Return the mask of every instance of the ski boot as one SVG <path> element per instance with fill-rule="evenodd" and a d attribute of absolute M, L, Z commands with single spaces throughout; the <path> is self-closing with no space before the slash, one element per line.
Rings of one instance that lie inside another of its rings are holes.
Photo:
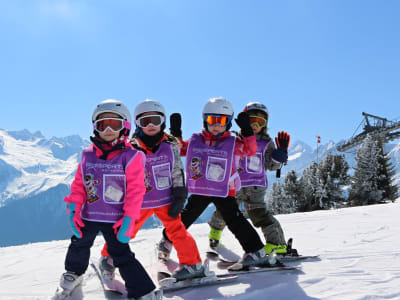
<path fill-rule="evenodd" d="M 115 266 L 113 265 L 113 261 L 111 257 L 107 256 L 102 256 L 100 259 L 99 263 L 99 267 L 103 277 L 105 278 L 103 279 L 110 281 L 114 280 L 115 276 Z"/>
<path fill-rule="evenodd" d="M 173 277 L 178 281 L 189 279 L 193 278 L 204 277 L 206 276 L 205 271 L 205 269 L 201 262 L 194 265 L 181 265 L 180 268 L 173 273 L 172 276 Z"/>
<path fill-rule="evenodd" d="M 155 290 L 151 292 L 138 298 L 129 298 L 127 299 L 134 300 L 159 300 L 163 299 L 163 291 L 161 290 Z"/>
<path fill-rule="evenodd" d="M 270 243 L 266 243 L 266 244 L 264 247 L 265 252 L 268 256 L 275 248 L 275 253 L 279 255 L 284 255 L 288 253 L 287 251 L 287 247 L 285 244 L 281 245 L 278 245 Z"/>
<path fill-rule="evenodd" d="M 211 227 L 211 229 L 209 235 L 209 245 L 211 249 L 212 249 L 216 248 L 219 244 L 219 241 L 221 237 L 222 231 Z"/>
<path fill-rule="evenodd" d="M 168 240 L 163 237 L 158 244 L 158 259 L 163 260 L 168 260 L 171 252 L 172 250 L 172 243 Z"/>
<path fill-rule="evenodd" d="M 236 263 L 229 267 L 228 270 L 235 271 L 240 270 L 247 269 L 251 267 L 264 266 L 269 265 L 269 259 L 265 252 L 263 248 L 255 252 L 249 253 L 245 253 L 241 259 Z"/>
<path fill-rule="evenodd" d="M 58 288 L 56 292 L 56 297 L 53 299 L 64 299 L 64 297 L 69 297 L 67 296 L 71 295 L 75 288 L 81 284 L 83 280 L 83 275 L 78 275 L 72 272 L 68 271 L 64 273 L 63 273 L 60 279 L 60 288 Z"/>

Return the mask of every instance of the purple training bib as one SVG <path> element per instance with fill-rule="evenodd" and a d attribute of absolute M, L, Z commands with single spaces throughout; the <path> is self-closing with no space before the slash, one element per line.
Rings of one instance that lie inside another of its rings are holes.
<path fill-rule="evenodd" d="M 143 200 L 142 209 L 146 209 L 160 207 L 168 205 L 172 203 L 172 167 L 174 164 L 174 156 L 172 146 L 166 142 L 162 142 L 156 152 L 152 154 L 146 154 L 145 177 L 146 193 Z"/>
<path fill-rule="evenodd" d="M 233 158 L 235 143 L 235 137 L 229 136 L 219 144 L 217 149 L 213 146 L 209 146 L 203 143 L 202 138 L 200 134 L 193 134 L 188 145 L 186 164 L 187 185 L 189 193 L 194 194 L 208 196 L 227 197 L 229 190 L 229 181 L 232 179 L 230 175 L 232 170 Z"/>
<path fill-rule="evenodd" d="M 255 186 L 260 186 L 267 187 L 267 179 L 265 175 L 265 151 L 270 141 L 261 140 L 257 140 L 257 152 L 253 155 L 248 157 L 244 157 L 240 159 L 239 164 L 239 168 L 238 170 L 242 187 Z"/>
<path fill-rule="evenodd" d="M 82 155 L 81 166 L 82 174 L 87 195 L 87 199 L 82 211 L 82 218 L 86 220 L 113 223 L 118 220 L 123 216 L 123 205 L 125 201 L 126 191 L 126 181 L 125 170 L 136 155 L 138 151 L 130 147 L 123 150 L 120 154 L 113 158 L 108 160 L 99 159 L 96 155 L 94 146 L 90 146 L 83 151 Z"/>

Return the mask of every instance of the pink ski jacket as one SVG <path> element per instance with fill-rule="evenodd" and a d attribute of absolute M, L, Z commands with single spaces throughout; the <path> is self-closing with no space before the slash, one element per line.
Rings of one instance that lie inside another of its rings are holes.
<path fill-rule="evenodd" d="M 139 219 L 144 194 L 146 190 L 144 182 L 144 174 L 145 156 L 143 152 L 139 151 L 136 156 L 126 169 L 125 173 L 126 179 L 126 199 L 123 207 L 124 215 L 132 218 L 135 220 Z M 64 201 L 68 203 L 76 203 L 78 210 L 86 203 L 87 195 L 81 169 L 81 163 L 79 163 L 74 179 L 71 185 L 71 191 L 70 195 L 65 197 Z M 122 150 L 112 151 L 108 156 L 109 160 L 120 154 Z M 91 145 L 96 149 L 96 156 L 99 157 L 102 155 L 102 151 L 94 144 Z M 132 147 L 131 144 L 126 141 L 125 143 L 126 147 Z"/>

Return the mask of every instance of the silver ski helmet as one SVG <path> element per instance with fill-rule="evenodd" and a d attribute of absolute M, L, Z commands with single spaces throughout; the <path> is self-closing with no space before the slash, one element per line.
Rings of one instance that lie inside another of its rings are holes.
<path fill-rule="evenodd" d="M 162 114 L 165 118 L 166 114 L 165 110 L 163 106 L 159 101 L 150 99 L 145 99 L 145 100 L 139 103 L 136 107 L 134 113 L 135 120 L 139 117 L 144 113 L 148 112 L 152 112 L 153 111 Z"/>
<path fill-rule="evenodd" d="M 128 136 L 130 131 L 131 125 L 131 115 L 129 110 L 125 104 L 118 100 L 114 99 L 108 99 L 101 101 L 96 107 L 92 115 L 92 123 L 93 123 L 97 120 L 98 116 L 104 113 L 114 113 L 120 116 L 125 122 L 125 130 L 121 130 L 121 135 L 125 135 Z M 95 130 L 95 134 L 97 135 L 97 133 Z"/>
<path fill-rule="evenodd" d="M 92 122 L 95 122 L 97 118 L 100 114 L 108 112 L 117 114 L 120 116 L 125 120 L 130 123 L 131 123 L 131 115 L 129 109 L 121 101 L 114 99 L 108 99 L 101 101 L 96 107 L 92 115 Z"/>
<path fill-rule="evenodd" d="M 244 111 L 244 112 L 253 111 L 259 111 L 263 113 L 267 116 L 267 120 L 269 116 L 269 113 L 267 107 L 263 104 L 259 102 L 250 102 L 245 106 Z"/>
<path fill-rule="evenodd" d="M 203 115 L 209 114 L 213 114 L 226 115 L 233 117 L 234 112 L 231 104 L 227 99 L 220 97 L 216 97 L 214 98 L 210 98 L 205 105 L 202 112 Z"/>
<path fill-rule="evenodd" d="M 164 107 L 159 101 L 151 99 L 145 99 L 145 100 L 139 103 L 136 107 L 134 113 L 135 120 L 136 120 L 143 114 L 147 112 L 155 112 L 160 114 L 164 117 L 164 121 L 161 125 L 161 129 L 160 133 L 164 133 L 163 132 L 166 126 L 165 121 L 166 123 L 166 112 Z M 143 134 L 142 128 L 140 128 L 137 124 L 136 127 L 136 132 L 142 134 Z"/>

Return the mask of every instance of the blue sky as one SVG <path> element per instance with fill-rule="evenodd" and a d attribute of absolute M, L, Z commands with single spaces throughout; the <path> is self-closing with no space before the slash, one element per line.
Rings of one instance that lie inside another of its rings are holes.
<path fill-rule="evenodd" d="M 184 138 L 201 129 L 201 109 L 209 97 L 224 96 L 232 102 L 237 114 L 247 102 L 256 100 L 265 103 L 270 111 L 269 130 L 272 136 L 280 130 L 288 131 L 294 140 L 301 140 L 315 146 L 317 133 L 322 136 L 322 143 L 349 138 L 362 120 L 362 111 L 394 120 L 400 118 L 400 37 L 399 1 L 321 1 L 294 1 L 180 0 L 50 1 L 0 0 L 0 65 L 1 109 L 0 128 L 11 130 L 27 129 L 42 132 L 46 137 L 76 134 L 87 138 L 91 133 L 90 116 L 96 104 L 105 98 L 116 98 L 125 102 L 133 111 L 136 104 L 146 98 L 156 99 L 164 104 L 168 113 L 182 112 Z"/>

